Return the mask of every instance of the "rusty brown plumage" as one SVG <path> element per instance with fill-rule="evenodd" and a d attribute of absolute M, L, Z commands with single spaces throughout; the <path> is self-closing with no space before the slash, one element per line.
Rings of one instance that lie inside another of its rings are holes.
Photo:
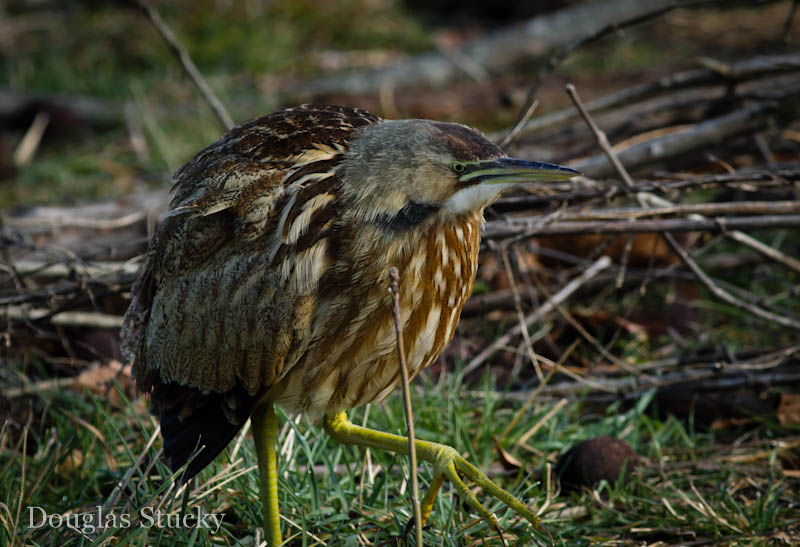
<path fill-rule="evenodd" d="M 288 412 L 327 416 L 387 396 L 399 382 L 387 273 L 392 266 L 399 268 L 405 351 L 413 376 L 434 361 L 451 338 L 475 277 L 483 210 L 530 163 L 511 159 L 476 131 L 461 125 L 422 120 L 385 121 L 359 109 L 334 106 L 303 106 L 259 118 L 234 129 L 200 153 L 175 174 L 169 212 L 150 245 L 123 328 L 124 346 L 140 390 L 151 395 L 151 411 L 160 418 L 166 456 L 173 470 L 185 464 L 197 447 L 206 446 L 185 471 L 191 477 L 209 463 L 229 442 L 260 403 L 280 404 Z"/>

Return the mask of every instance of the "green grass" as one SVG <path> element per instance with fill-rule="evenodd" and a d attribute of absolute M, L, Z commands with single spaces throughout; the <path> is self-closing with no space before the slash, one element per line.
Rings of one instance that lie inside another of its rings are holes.
<path fill-rule="evenodd" d="M 800 538 L 800 480 L 782 476 L 778 459 L 778 441 L 798 443 L 800 427 L 785 429 L 767 421 L 750 427 L 734 445 L 721 444 L 714 433 L 695 431 L 673 418 L 661 422 L 643 412 L 650 400 L 648 395 L 628 410 L 613 404 L 600 417 L 581 414 L 581 400 L 570 401 L 513 454 L 525 465 L 518 471 L 495 479 L 537 509 L 547 503 L 548 491 L 536 472 L 575 442 L 598 435 L 616 435 L 654 463 L 625 482 L 603 483 L 593 491 L 558 495 L 551 487 L 549 504 L 541 517 L 558 545 L 652 541 L 680 542 L 703 539 L 716 544 L 771 544 L 773 536 Z M 261 517 L 254 450 L 249 439 L 244 439 L 235 455 L 233 445 L 199 476 L 188 499 L 187 510 L 226 515 L 218 532 L 197 528 L 122 526 L 83 535 L 65 528 L 30 527 L 28 508 L 35 505 L 50 514 L 91 513 L 114 497 L 115 486 L 139 458 L 143 460 L 107 513 L 136 515 L 154 506 L 173 513 L 181 508 L 181 497 L 164 506 L 171 475 L 158 458 L 159 437 L 143 456 L 144 447 L 156 427 L 142 406 L 125 399 L 116 410 L 105 399 L 65 389 L 42 392 L 33 397 L 33 407 L 42 413 L 23 442 L 19 431 L 7 430 L 0 460 L 0 535 L 5 543 L 15 536 L 26 545 L 181 545 L 255 545 Z M 292 545 L 397 545 L 411 514 L 405 480 L 408 470 L 406 457 L 371 449 L 368 461 L 364 449 L 339 445 L 306 420 L 292 421 L 281 415 L 283 426 L 279 464 L 280 496 L 285 536 Z M 416 381 L 413 392 L 418 436 L 450 444 L 482 468 L 496 470 L 499 458 L 491 440 L 507 426 L 519 405 L 519 397 L 505 397 L 487 380 L 479 390 L 468 391 L 457 374 L 448 374 L 440 384 L 426 376 Z M 424 534 L 427 545 L 480 545 L 483 537 L 495 535 L 445 485 Z M 546 539 L 495 500 L 478 491 L 478 497 L 499 517 L 502 528 L 522 545 Z M 370 406 L 368 424 L 375 428 L 402 434 L 405 422 L 400 397 L 394 393 L 386 402 Z M 538 401 L 504 440 L 505 449 L 512 450 L 516 440 L 554 406 L 554 400 Z M 431 479 L 430 467 L 423 466 L 420 478 L 423 489 Z M 363 421 L 364 407 L 352 412 L 354 424 Z"/>
<path fill-rule="evenodd" d="M 687 543 L 767 545 L 800 543 L 800 478 L 782 472 L 783 466 L 796 471 L 800 425 L 781 426 L 770 416 L 731 430 L 705 431 L 674 418 L 658 419 L 644 412 L 647 396 L 631 408 L 618 403 L 599 410 L 580 397 L 569 400 L 519 448 L 514 443 L 558 404 L 558 400 L 538 399 L 502 442 L 523 465 L 521 470 L 499 475 L 500 459 L 492 440 L 510 423 L 524 398 L 503 392 L 487 377 L 480 386 L 466 385 L 457 372 L 436 379 L 426 372 L 412 390 L 418 437 L 450 444 L 479 467 L 490 470 L 500 484 L 542 511 L 545 524 L 558 545 Z M 59 387 L 12 399 L 13 419 L 0 428 L 0 546 L 16 540 L 26 545 L 256 545 L 261 516 L 254 450 L 248 436 L 199 475 L 186 507 L 226 515 L 220 529 L 119 526 L 83 536 L 68 528 L 30 527 L 28 509 L 34 505 L 53 515 L 84 514 L 109 503 L 107 513 L 136 515 L 154 506 L 173 514 L 181 508 L 181 496 L 171 502 L 171 473 L 158 457 L 161 441 L 143 403 L 126 399 L 117 407 L 106 397 Z M 86 94 L 130 105 L 147 147 L 143 156 L 136 154 L 126 127 L 45 139 L 32 164 L 22 168 L 16 180 L 0 185 L 0 209 L 39 202 L 59 203 L 128 194 L 142 184 L 167 184 L 171 172 L 223 131 L 150 24 L 136 11 L 93 1 L 26 12 L 31 29 L 0 54 L 0 83 L 19 91 Z M 185 1 L 158 5 L 236 121 L 277 109 L 282 101 L 270 78 L 307 79 L 323 71 L 313 55 L 326 48 L 352 52 L 385 49 L 397 56 L 432 49 L 431 29 L 393 0 L 235 2 Z M 336 444 L 313 424 L 281 418 L 280 498 L 286 535 L 292 545 L 397 545 L 411 514 L 405 480 L 409 468 L 405 457 Z M 660 37 L 658 22 L 577 53 L 558 74 L 637 78 L 656 64 L 690 66 L 700 34 Z M 653 463 L 624 482 L 600 485 L 595 490 L 565 494 L 542 482 L 543 467 L 575 443 L 599 435 L 615 435 Z M 738 310 L 716 303 L 703 292 L 695 300 L 697 332 L 684 333 L 685 350 L 723 346 L 730 349 L 775 348 L 797 343 L 791 331 L 756 322 Z M 428 545 L 479 545 L 492 533 L 445 485 L 424 534 Z M 656 316 L 676 294 L 675 283 L 650 282 L 645 292 L 605 290 L 584 307 L 623 316 L 636 307 Z M 714 272 L 714 276 L 797 312 L 796 274 L 782 269 L 779 277 L 744 268 L 729 272 Z M 615 355 L 632 363 L 652 360 L 654 353 L 675 340 L 639 337 L 611 324 L 592 333 Z M 477 495 L 500 519 L 503 529 L 522 545 L 546 539 L 501 504 L 478 491 Z M 369 408 L 368 426 L 401 434 L 406 427 L 398 393 Z M 39 383 L 64 374 L 34 358 L 28 363 L 9 362 L 0 367 L 0 383 L 16 387 L 20 370 Z M 504 321 L 477 320 L 470 334 L 490 340 L 517 321 L 509 314 Z M 739 51 L 751 52 L 752 33 L 731 31 L 737 42 L 717 54 L 724 59 Z M 597 363 L 596 352 L 583 343 L 572 357 L 581 364 Z M 777 247 L 795 257 L 798 239 L 789 232 Z M 716 240 L 704 255 L 741 249 Z M 423 464 L 420 478 L 423 491 L 431 480 L 431 468 Z M 360 424 L 367 410 L 359 407 L 350 417 Z M 691 16 L 678 28 L 709 21 Z M 479 280 L 475 292 L 489 292 L 492 286 Z M 21 3 L 11 1 L 6 8 L 12 18 Z M 722 35 L 729 19 L 721 19 L 714 28 Z M 713 197 L 696 192 L 702 202 Z"/>

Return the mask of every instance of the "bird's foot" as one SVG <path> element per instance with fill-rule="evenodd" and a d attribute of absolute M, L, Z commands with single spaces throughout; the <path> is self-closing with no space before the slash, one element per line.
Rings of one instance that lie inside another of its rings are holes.
<path fill-rule="evenodd" d="M 498 524 L 497 517 L 482 504 L 462 480 L 461 475 L 471 480 L 489 494 L 502 501 L 510 508 L 530 522 L 536 529 L 546 532 L 536 514 L 524 503 L 489 479 L 483 472 L 460 455 L 454 448 L 441 444 L 416 439 L 415 444 L 418 458 L 432 464 L 434 468 L 434 479 L 421 504 L 423 525 L 429 516 L 439 489 L 444 479 L 450 480 L 462 499 L 481 516 L 484 521 L 501 534 Z M 404 453 L 408 453 L 408 438 L 351 424 L 344 411 L 324 418 L 324 427 L 333 438 L 344 444 L 353 444 Z"/>

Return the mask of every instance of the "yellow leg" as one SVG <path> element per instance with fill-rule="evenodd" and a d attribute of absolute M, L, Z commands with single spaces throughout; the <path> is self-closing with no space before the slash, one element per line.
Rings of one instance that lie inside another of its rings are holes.
<path fill-rule="evenodd" d="M 521 501 L 501 488 L 476 467 L 459 455 L 454 448 L 444 445 L 416 439 L 416 447 L 418 458 L 427 461 L 433 465 L 435 478 L 430 490 L 422 502 L 423 520 L 429 515 L 443 478 L 447 478 L 454 486 L 463 500 L 477 512 L 487 524 L 497 529 L 497 518 L 480 503 L 476 497 L 459 477 L 460 472 L 493 496 L 503 502 L 534 525 L 537 529 L 541 529 L 539 518 Z M 344 411 L 324 418 L 324 428 L 333 438 L 344 444 L 353 444 L 402 453 L 408 453 L 408 439 L 404 437 L 358 426 L 350 423 Z"/>
<path fill-rule="evenodd" d="M 430 516 L 435 500 L 442 485 L 443 484 L 444 476 L 440 474 L 435 476 L 424 498 L 421 502 L 421 512 L 420 510 L 422 525 L 423 527 Z M 412 517 L 407 523 L 405 533 L 407 538 L 414 525 L 415 517 Z"/>
<path fill-rule="evenodd" d="M 444 476 L 440 474 L 435 476 L 424 498 L 421 503 L 421 517 L 423 526 L 429 517 L 433 507 L 433 505 L 444 480 Z"/>
<path fill-rule="evenodd" d="M 264 529 L 268 546 L 273 547 L 281 546 L 282 542 L 278 501 L 277 458 L 276 448 L 278 429 L 277 418 L 272 404 L 267 402 L 258 406 L 251 417 L 252 426 L 259 468 L 259 477 L 264 519 Z"/>

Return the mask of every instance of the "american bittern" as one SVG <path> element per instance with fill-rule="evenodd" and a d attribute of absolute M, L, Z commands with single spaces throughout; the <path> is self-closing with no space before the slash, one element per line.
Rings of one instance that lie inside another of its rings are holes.
<path fill-rule="evenodd" d="M 250 417 L 258 456 L 265 526 L 271 545 L 280 544 L 275 442 L 278 427 L 273 405 L 322 420 L 326 431 L 340 442 L 406 453 L 406 438 L 352 425 L 344 411 L 385 397 L 398 385 L 399 374 L 387 273 L 392 266 L 399 268 L 405 352 L 412 376 L 434 361 L 451 338 L 475 278 L 483 211 L 504 189 L 516 184 L 570 178 L 578 172 L 561 166 L 512 159 L 476 131 L 462 125 L 424 120 L 386 121 L 359 109 L 334 106 L 304 106 L 272 114 L 237 127 L 200 153 L 175 174 L 169 213 L 152 241 L 125 320 L 125 346 L 140 390 L 151 395 L 151 412 L 160 418 L 166 460 L 174 471 L 187 464 L 184 480 L 198 473 L 220 453 Z M 460 479 L 461 473 L 536 525 L 537 517 L 522 502 L 503 490 L 448 446 L 417 440 L 418 456 L 434 465 L 434 483 L 422 504 L 427 518 L 442 480 L 448 478 L 467 503 L 494 527 L 497 521 Z"/>

